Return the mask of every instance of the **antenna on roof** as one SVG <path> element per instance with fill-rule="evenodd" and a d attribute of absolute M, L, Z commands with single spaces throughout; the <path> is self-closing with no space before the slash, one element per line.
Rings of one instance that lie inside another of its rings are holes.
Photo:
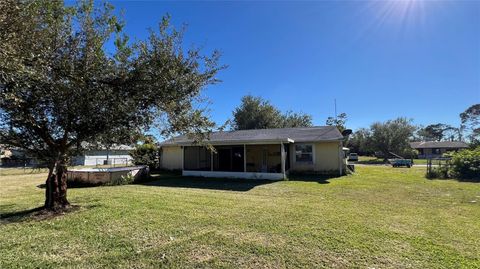
<path fill-rule="evenodd" d="M 335 120 L 337 120 L 337 111 L 336 98 L 334 100 L 335 117 Z"/>

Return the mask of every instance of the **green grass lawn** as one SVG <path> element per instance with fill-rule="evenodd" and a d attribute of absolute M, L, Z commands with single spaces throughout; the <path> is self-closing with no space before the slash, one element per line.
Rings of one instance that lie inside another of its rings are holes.
<path fill-rule="evenodd" d="M 383 164 L 384 162 L 384 160 L 383 159 L 371 156 L 358 156 L 358 162 L 354 162 L 354 163 L 363 164 Z"/>
<path fill-rule="evenodd" d="M 427 159 L 413 159 L 415 165 L 416 164 L 427 164 Z"/>
<path fill-rule="evenodd" d="M 384 164 L 384 162 L 383 158 L 379 158 L 371 156 L 359 156 L 359 161 L 354 163 L 363 164 Z M 423 164 L 421 165 L 427 164 L 427 160 L 425 159 L 413 159 L 414 165 Z"/>
<path fill-rule="evenodd" d="M 0 268 L 50 268 L 54 267 L 83 268 L 157 268 L 161 267 L 192 268 L 212 267 L 233 268 L 343 268 L 347 267 L 366 268 L 480 268 L 480 183 L 463 183 L 452 180 L 427 180 L 423 177 L 425 170 L 420 168 L 358 167 L 356 175 L 337 178 L 274 182 L 239 180 L 184 178 L 167 175 L 157 176 L 156 181 L 143 185 L 133 185 L 70 189 L 68 194 L 71 203 L 82 206 L 79 210 L 50 219 L 36 220 L 18 213 L 43 205 L 44 190 L 36 186 L 45 180 L 46 173 L 0 175 L 0 212 L 3 218 L 0 224 Z M 16 217 L 4 218 L 11 213 L 17 213 Z"/>

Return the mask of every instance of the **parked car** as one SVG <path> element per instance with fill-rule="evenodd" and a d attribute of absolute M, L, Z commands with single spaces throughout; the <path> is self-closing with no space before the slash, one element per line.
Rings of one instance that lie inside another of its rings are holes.
<path fill-rule="evenodd" d="M 413 164 L 412 165 L 412 160 L 406 159 L 401 159 L 398 158 L 394 159 L 389 159 L 389 161 L 393 168 L 394 167 L 404 167 L 411 168 Z"/>
<path fill-rule="evenodd" d="M 350 153 L 348 156 L 348 161 L 358 161 L 358 154 L 356 153 Z"/>

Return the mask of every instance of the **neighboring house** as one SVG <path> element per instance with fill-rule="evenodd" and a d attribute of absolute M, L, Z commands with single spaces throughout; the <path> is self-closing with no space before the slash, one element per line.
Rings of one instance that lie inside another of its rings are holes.
<path fill-rule="evenodd" d="M 415 149 L 419 152 L 418 157 L 419 159 L 432 158 L 441 157 L 445 153 L 449 151 L 456 151 L 462 149 L 468 148 L 468 146 L 465 142 L 457 141 L 427 141 L 425 142 L 410 142 L 410 146 Z"/>
<path fill-rule="evenodd" d="M 320 127 L 265 129 L 213 132 L 208 142 L 215 147 L 216 153 L 213 153 L 205 147 L 193 145 L 192 140 L 184 136 L 179 136 L 161 143 L 160 165 L 162 169 L 181 170 L 184 176 L 226 177 L 247 178 L 284 179 L 289 172 L 305 172 L 344 175 L 346 162 L 345 162 L 343 150 L 343 136 L 335 126 L 323 126 Z"/>
<path fill-rule="evenodd" d="M 12 167 L 27 166 L 34 166 L 38 165 L 37 161 L 33 158 L 29 157 L 23 150 L 16 148 L 7 147 L 3 146 L 0 146 L 0 166 Z"/>
<path fill-rule="evenodd" d="M 132 162 L 132 158 L 129 153 L 135 148 L 127 145 L 115 145 L 107 149 L 103 147 L 98 149 L 92 149 L 84 151 L 84 154 L 72 158 L 72 165 L 83 165 L 87 166 L 104 165 L 127 165 Z"/>

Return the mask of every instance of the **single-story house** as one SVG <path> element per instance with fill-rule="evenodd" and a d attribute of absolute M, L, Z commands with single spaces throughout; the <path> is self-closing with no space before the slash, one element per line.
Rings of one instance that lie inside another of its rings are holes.
<path fill-rule="evenodd" d="M 457 141 L 426 141 L 424 142 L 411 142 L 410 145 L 413 149 L 416 149 L 419 153 L 417 157 L 423 159 L 428 158 L 432 158 L 441 157 L 445 153 L 449 151 L 459 151 L 457 150 L 468 148 L 468 146 L 465 142 Z"/>
<path fill-rule="evenodd" d="M 178 136 L 160 143 L 160 168 L 171 170 L 181 170 L 184 176 L 224 177 L 243 178 L 284 179 L 289 172 L 323 173 L 341 175 L 345 174 L 346 164 L 343 151 L 343 136 L 335 126 L 322 126 L 318 127 L 265 129 L 228 131 L 223 131 L 211 133 L 208 141 L 215 149 L 214 153 L 206 147 L 196 145 L 186 136 Z"/>
<path fill-rule="evenodd" d="M 132 163 L 132 157 L 130 153 L 133 149 L 134 151 L 134 147 L 126 145 L 114 145 L 108 148 L 102 146 L 94 149 L 85 150 L 82 155 L 77 156 L 72 158 L 72 165 L 90 166 L 103 165 L 127 165 Z"/>

